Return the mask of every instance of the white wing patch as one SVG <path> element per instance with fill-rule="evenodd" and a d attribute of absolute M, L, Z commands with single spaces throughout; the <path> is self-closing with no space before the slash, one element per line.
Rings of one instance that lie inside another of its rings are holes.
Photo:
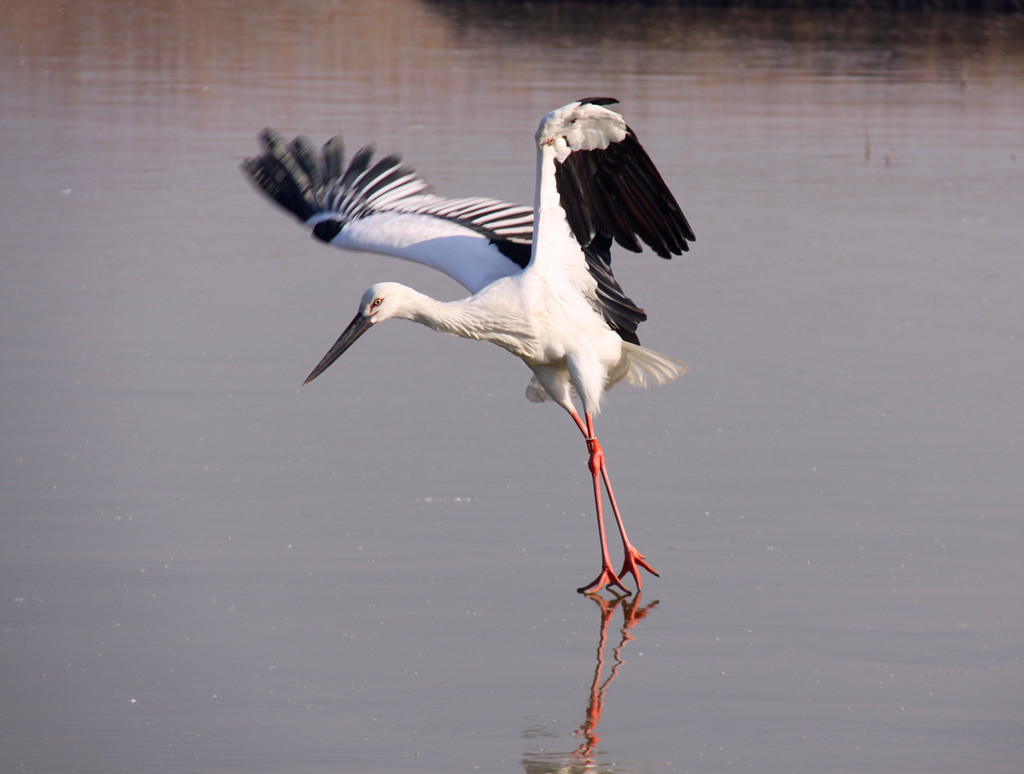
<path fill-rule="evenodd" d="M 393 154 L 374 161 L 374 146 L 363 147 L 345 165 L 341 137 L 326 142 L 319 154 L 309 140 L 300 137 L 286 143 L 280 135 L 268 129 L 261 134 L 264 153 L 243 163 L 242 168 L 261 191 L 312 229 L 314 237 L 340 247 L 377 252 L 429 265 L 442 271 L 474 292 L 495 279 L 517 273 L 527 264 L 533 235 L 533 209 L 489 198 L 474 197 L 450 199 L 435 194 L 430 184 Z"/>
<path fill-rule="evenodd" d="M 329 220 L 339 220 L 347 223 L 369 215 L 388 212 L 429 215 L 458 223 L 491 238 L 528 242 L 533 238 L 533 212 L 531 208 L 482 197 L 450 199 L 434 194 L 431 186 L 396 156 L 387 156 L 370 168 L 350 178 L 347 174 L 329 184 L 321 198 L 322 210 L 307 221 L 310 225 Z M 372 145 L 357 153 L 350 167 L 355 166 L 360 156 L 373 154 Z"/>

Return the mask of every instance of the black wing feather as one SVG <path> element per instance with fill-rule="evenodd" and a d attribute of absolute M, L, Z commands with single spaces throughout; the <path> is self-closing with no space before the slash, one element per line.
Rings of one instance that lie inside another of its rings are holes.
<path fill-rule="evenodd" d="M 344 144 L 341 136 L 335 136 L 328 141 L 323 147 L 324 173 L 323 179 L 326 181 L 340 178 L 343 174 L 344 162 Z"/>
<path fill-rule="evenodd" d="M 619 283 L 613 276 L 610 265 L 610 251 L 612 240 L 606 237 L 598 237 L 588 246 L 583 249 L 588 270 L 597 283 L 598 308 L 607 324 L 624 340 L 636 344 L 640 344 L 636 332 L 639 324 L 647 319 L 646 313 L 631 299 L 625 295 Z"/>
<path fill-rule="evenodd" d="M 483 198 L 447 199 L 431 196 L 434 190 L 395 154 L 374 160 L 375 148 L 371 145 L 361 148 L 345 166 L 343 139 L 335 136 L 324 145 L 319 157 L 311 141 L 301 136 L 288 143 L 270 128 L 260 135 L 264 150 L 263 155 L 243 161 L 242 169 L 264 193 L 303 222 L 314 219 L 313 236 L 328 243 L 351 221 L 383 210 L 416 212 L 456 222 L 490 240 L 500 252 L 523 269 L 529 263 L 533 229 L 533 209 Z"/>
<path fill-rule="evenodd" d="M 640 252 L 644 242 L 660 256 L 667 259 L 688 250 L 688 242 L 695 239 L 692 229 L 671 192 L 633 132 L 627 127 L 625 138 L 602 149 L 573 151 L 563 161 L 555 163 L 556 186 L 571 230 L 584 251 L 588 271 L 597 283 L 597 306 L 606 321 L 624 340 L 639 344 L 635 331 L 647 315 L 634 301 L 626 296 L 611 271 L 610 248 L 613 241 L 629 251 Z M 600 105 L 612 103 L 596 99 L 582 101 Z"/>
<path fill-rule="evenodd" d="M 649 246 L 661 257 L 668 258 L 688 250 L 688 240 L 693 241 L 695 236 L 681 209 L 659 173 L 631 130 L 627 130 L 626 138 L 603 149 L 573 151 L 561 162 L 556 162 L 556 183 L 571 229 L 582 247 L 587 247 L 597 235 L 610 237 L 627 250 L 638 252 L 642 249 L 641 241 Z"/>
<path fill-rule="evenodd" d="M 299 136 L 290 143 L 288 150 L 304 173 L 312 188 L 317 188 L 322 184 L 323 171 L 317 157 L 316 150 L 307 138 Z"/>

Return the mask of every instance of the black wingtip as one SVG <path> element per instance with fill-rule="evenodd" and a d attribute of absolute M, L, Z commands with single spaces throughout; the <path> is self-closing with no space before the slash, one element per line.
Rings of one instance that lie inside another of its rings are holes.
<path fill-rule="evenodd" d="M 278 133 L 268 127 L 263 130 L 259 136 L 263 149 L 262 155 L 247 159 L 241 165 L 241 169 L 261 191 L 303 222 L 319 210 L 316 194 L 322 182 L 323 174 L 307 139 L 297 138 L 291 143 L 286 143 Z"/>
<path fill-rule="evenodd" d="M 592 97 L 590 98 L 584 98 L 577 101 L 581 104 L 590 104 L 600 106 L 605 106 L 620 103 L 616 98 L 604 97 Z"/>

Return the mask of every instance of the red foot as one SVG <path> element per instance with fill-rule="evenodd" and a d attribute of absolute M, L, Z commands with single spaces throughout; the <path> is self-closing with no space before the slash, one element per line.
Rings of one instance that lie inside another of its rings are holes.
<path fill-rule="evenodd" d="M 642 588 L 642 579 L 639 573 L 638 567 L 642 567 L 657 577 L 661 577 L 645 559 L 645 556 L 639 553 L 635 548 L 630 545 L 625 550 L 625 557 L 622 569 L 618 575 L 618 579 L 622 579 L 625 575 L 629 574 L 633 575 L 637 584 L 638 593 Z"/>
<path fill-rule="evenodd" d="M 610 565 L 605 564 L 599 576 L 593 581 L 585 586 L 581 587 L 577 589 L 578 593 L 596 593 L 607 586 L 620 588 L 625 595 L 633 593 L 628 588 L 623 585 L 615 574 Z"/>

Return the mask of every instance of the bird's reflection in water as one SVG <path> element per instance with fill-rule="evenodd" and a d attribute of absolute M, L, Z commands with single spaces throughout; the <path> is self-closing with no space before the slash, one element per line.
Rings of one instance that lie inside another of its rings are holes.
<path fill-rule="evenodd" d="M 631 629 L 658 605 L 658 601 L 643 605 L 640 592 L 633 597 L 617 596 L 610 600 L 596 594 L 586 595 L 600 607 L 600 630 L 596 656 L 596 663 L 588 697 L 584 721 L 574 733 L 582 740 L 573 752 L 563 753 L 551 752 L 527 753 L 521 762 L 527 774 L 578 774 L 583 772 L 622 771 L 621 764 L 609 764 L 605 769 L 595 760 L 599 738 L 597 731 L 602 715 L 607 691 L 625 663 L 622 652 L 626 644 L 634 639 Z M 616 610 L 622 608 L 622 623 L 618 630 L 618 641 L 610 650 L 611 665 L 605 675 L 610 624 Z M 543 729 L 533 728 L 526 732 L 527 737 L 558 736 Z"/>

